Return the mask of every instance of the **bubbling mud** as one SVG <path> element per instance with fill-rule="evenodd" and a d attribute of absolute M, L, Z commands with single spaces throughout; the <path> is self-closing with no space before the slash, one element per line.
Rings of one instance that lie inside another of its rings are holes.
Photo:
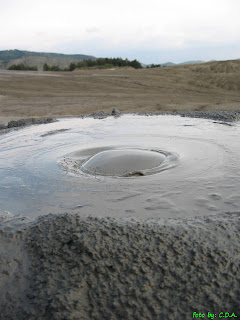
<path fill-rule="evenodd" d="M 75 173 L 82 174 L 80 173 L 85 173 L 96 176 L 95 175 L 117 177 L 133 177 L 144 176 L 158 173 L 162 171 L 167 170 L 177 165 L 177 154 L 161 150 L 153 149 L 144 149 L 136 147 L 104 147 L 96 149 L 89 149 L 77 152 L 74 153 L 62 162 L 64 169 L 72 172 L 75 167 Z"/>

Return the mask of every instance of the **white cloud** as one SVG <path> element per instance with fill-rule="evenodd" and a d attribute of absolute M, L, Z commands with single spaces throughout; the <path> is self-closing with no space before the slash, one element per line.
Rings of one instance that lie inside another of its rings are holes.
<path fill-rule="evenodd" d="M 88 27 L 87 29 L 86 27 L 86 32 L 89 33 L 96 33 L 100 32 L 100 28 L 96 27 Z"/>
<path fill-rule="evenodd" d="M 166 1 L 156 0 L 141 1 L 131 0 L 116 1 L 112 0 L 67 0 L 44 0 L 40 1 L 32 0 L 0 0 L 0 28 L 7 31 L 0 34 L 0 49 L 14 48 L 47 51 L 55 51 L 62 48 L 69 51 L 72 47 L 81 50 L 90 47 L 92 51 L 96 45 L 96 52 L 106 52 L 106 50 L 121 52 L 133 51 L 140 52 L 159 50 L 175 50 L 206 46 L 212 47 L 222 45 L 228 46 L 240 42 L 240 20 L 238 16 L 240 11 L 240 0 L 203 0 L 199 1 L 187 0 L 170 0 Z M 89 52 L 81 52 L 88 54 Z"/>

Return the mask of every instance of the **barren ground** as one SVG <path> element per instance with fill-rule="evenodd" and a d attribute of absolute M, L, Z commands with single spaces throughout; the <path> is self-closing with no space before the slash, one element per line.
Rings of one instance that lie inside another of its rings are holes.
<path fill-rule="evenodd" d="M 10 71 L 0 71 L 0 123 L 5 123 L 10 120 L 28 117 L 55 117 L 76 116 L 101 111 L 110 112 L 114 107 L 123 112 L 158 112 L 192 110 L 240 110 L 240 60 L 233 61 L 213 62 L 201 64 L 137 70 L 133 69 L 95 70 L 85 70 L 70 72 L 32 72 Z"/>

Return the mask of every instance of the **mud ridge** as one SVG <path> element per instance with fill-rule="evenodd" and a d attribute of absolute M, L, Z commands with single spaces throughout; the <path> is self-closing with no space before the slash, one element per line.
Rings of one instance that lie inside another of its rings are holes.
<path fill-rule="evenodd" d="M 225 122 L 231 122 L 240 120 L 240 110 L 217 110 L 199 111 L 195 111 L 185 110 L 187 111 L 175 112 L 160 112 L 162 113 L 156 112 L 132 113 L 130 114 L 134 114 L 144 116 L 152 116 L 171 115 L 176 116 L 178 115 L 182 117 L 199 118 L 208 119 Z M 98 112 L 90 115 L 81 115 L 82 118 L 87 117 L 92 117 L 96 119 L 103 119 L 110 116 L 118 116 L 126 114 L 127 113 L 122 113 L 119 111 L 116 112 L 113 108 L 111 115 L 109 112 L 109 114 L 103 111 Z"/>

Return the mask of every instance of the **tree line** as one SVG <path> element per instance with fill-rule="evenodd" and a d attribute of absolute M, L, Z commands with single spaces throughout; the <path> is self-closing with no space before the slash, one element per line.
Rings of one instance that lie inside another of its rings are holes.
<path fill-rule="evenodd" d="M 69 67 L 67 68 L 61 68 L 57 65 L 49 66 L 46 62 L 43 67 L 43 71 L 72 71 L 76 69 L 89 69 L 93 68 L 104 69 L 115 67 L 132 67 L 136 69 L 141 69 L 142 67 L 141 63 L 137 60 L 136 59 L 131 61 L 131 60 L 119 58 L 99 58 L 95 60 L 89 59 L 80 61 L 75 63 L 75 62 L 70 63 Z"/>
<path fill-rule="evenodd" d="M 62 68 L 57 65 L 53 65 L 51 66 L 46 63 L 43 65 L 43 71 L 70 71 L 68 66 L 68 68 Z"/>
<path fill-rule="evenodd" d="M 131 67 L 135 69 L 139 69 L 143 68 L 140 62 L 136 59 L 131 61 L 131 60 L 119 58 L 99 58 L 95 60 L 90 59 L 82 60 L 78 62 L 73 62 L 66 68 L 62 68 L 57 65 L 53 65 L 51 66 L 46 63 L 43 66 L 43 71 L 72 71 L 76 69 L 106 69 L 114 67 Z M 35 66 L 26 66 L 22 64 L 17 64 L 19 65 L 14 64 L 9 67 L 8 70 L 23 70 L 38 71 L 38 68 Z M 152 64 L 147 66 L 147 68 L 154 68 L 161 67 L 161 65 L 159 64 Z"/>
<path fill-rule="evenodd" d="M 162 66 L 159 64 L 150 64 L 149 66 L 148 64 L 146 68 L 157 68 Z"/>
<path fill-rule="evenodd" d="M 131 61 L 131 60 L 119 58 L 99 58 L 95 60 L 87 59 L 89 60 L 85 60 L 75 63 L 71 63 L 69 67 L 71 71 L 77 68 L 91 68 L 98 67 L 102 68 L 121 67 L 132 67 L 136 69 L 141 69 L 142 67 L 141 63 L 137 60 L 136 59 Z"/>
<path fill-rule="evenodd" d="M 38 70 L 37 66 L 26 66 L 23 64 L 15 64 L 11 65 L 9 68 L 8 66 L 8 70 L 19 70 L 23 71 L 21 70 L 26 71 L 38 71 Z"/>

